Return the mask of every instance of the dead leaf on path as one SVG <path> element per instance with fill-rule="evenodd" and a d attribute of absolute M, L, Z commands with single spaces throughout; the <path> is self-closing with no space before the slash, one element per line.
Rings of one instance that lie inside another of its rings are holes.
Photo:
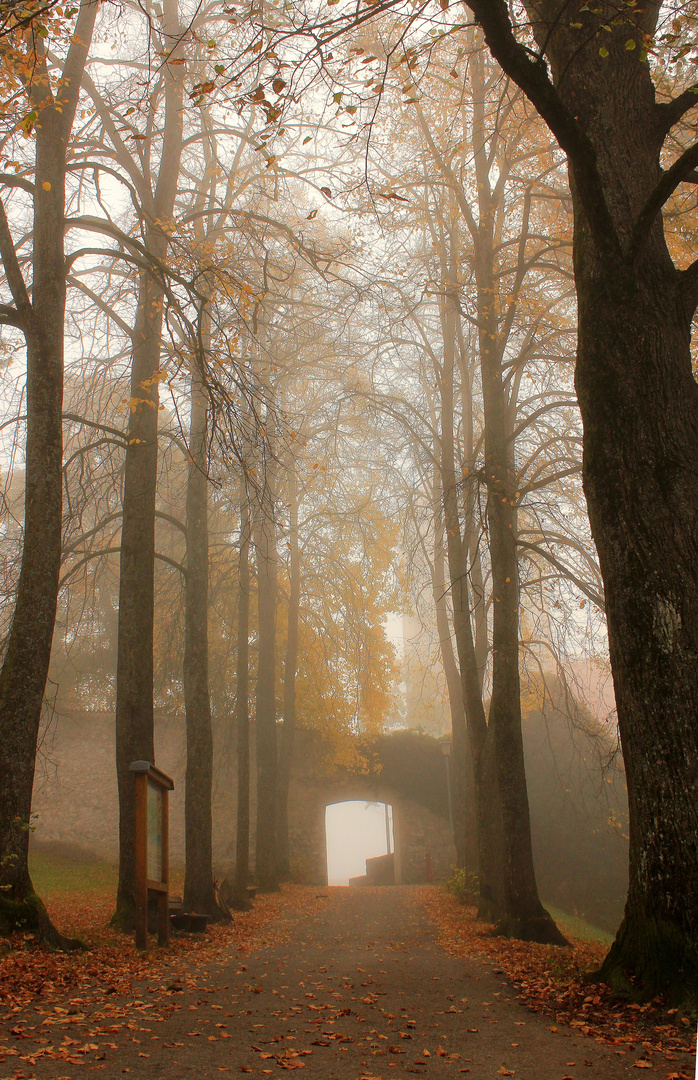
<path fill-rule="evenodd" d="M 514 1070 L 509 1070 L 502 1066 L 499 1068 L 498 1073 L 499 1075 L 510 1076 L 514 1076 Z"/>
<path fill-rule="evenodd" d="M 640 1059 L 632 1063 L 633 1067 L 640 1068 L 648 1069 L 652 1069 L 652 1064 L 644 1059 Z"/>

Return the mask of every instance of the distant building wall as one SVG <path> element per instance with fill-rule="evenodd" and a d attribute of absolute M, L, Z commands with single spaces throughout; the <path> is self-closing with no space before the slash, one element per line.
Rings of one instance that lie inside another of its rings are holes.
<path fill-rule="evenodd" d="M 330 770 L 323 764 L 323 745 L 312 733 L 298 731 L 289 797 L 290 864 L 295 880 L 316 884 L 327 883 L 325 810 L 328 805 L 346 801 L 389 802 L 393 808 L 398 880 L 410 882 L 426 881 L 428 851 L 436 879 L 446 877 L 455 859 L 448 821 L 385 784 L 379 773 L 356 776 Z M 33 810 L 37 814 L 35 836 L 39 842 L 71 845 L 112 863 L 118 859 L 118 803 L 115 767 L 115 742 L 113 713 L 69 713 L 55 717 L 45 733 L 36 777 Z M 215 872 L 221 877 L 230 871 L 235 855 L 236 779 L 236 753 L 228 729 L 218 730 L 214 736 L 213 845 Z M 156 764 L 174 779 L 175 788 L 170 798 L 170 850 L 173 866 L 184 863 L 184 816 L 185 732 L 183 718 L 158 716 L 155 727 Z M 253 781 L 251 816 L 254 823 L 255 797 Z M 250 846 L 254 860 L 254 831 Z"/>

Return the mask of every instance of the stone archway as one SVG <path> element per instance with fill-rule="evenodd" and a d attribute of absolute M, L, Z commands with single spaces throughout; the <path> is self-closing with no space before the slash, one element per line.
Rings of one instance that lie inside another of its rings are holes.
<path fill-rule="evenodd" d="M 397 884 L 425 882 L 430 872 L 435 880 L 445 880 L 456 861 L 449 820 L 443 755 L 433 739 L 410 732 L 399 732 L 377 740 L 377 770 L 367 774 L 353 774 L 341 769 L 328 771 L 321 766 L 321 741 L 306 731 L 299 740 L 289 794 L 289 838 L 291 871 L 296 880 L 319 885 L 327 884 L 326 807 L 343 802 L 367 802 L 386 803 L 392 806 L 395 850 L 395 879 Z M 420 784 L 409 783 L 416 763 Z"/>

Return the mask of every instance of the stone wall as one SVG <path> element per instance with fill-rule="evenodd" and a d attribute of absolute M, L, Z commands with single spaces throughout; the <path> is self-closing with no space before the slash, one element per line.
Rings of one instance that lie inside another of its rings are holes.
<path fill-rule="evenodd" d="M 34 787 L 35 838 L 41 842 L 56 842 L 80 848 L 111 863 L 118 860 L 118 802 L 115 763 L 114 717 L 112 713 L 93 712 L 89 713 L 66 713 L 53 717 L 43 734 Z M 186 762 L 184 718 L 157 716 L 155 726 L 155 753 L 157 766 L 173 778 L 176 787 L 170 796 L 170 849 L 173 866 L 184 863 L 184 778 Z M 218 732 L 214 742 L 214 859 L 219 875 L 227 869 L 234 855 L 235 787 L 230 784 L 235 771 L 235 751 L 224 733 Z"/>
<path fill-rule="evenodd" d="M 411 883 L 426 880 L 427 851 L 437 880 L 446 877 L 455 858 L 447 820 L 381 781 L 380 772 L 358 777 L 326 767 L 323 744 L 313 733 L 298 731 L 289 801 L 290 863 L 295 880 L 321 885 L 327 882 L 325 812 L 327 805 L 347 801 L 387 802 L 392 805 L 396 846 L 396 880 Z M 118 811 L 113 714 L 95 712 L 56 715 L 44 734 L 35 785 L 36 841 L 70 846 L 113 863 L 118 858 Z M 213 849 L 215 874 L 221 878 L 230 871 L 235 855 L 236 765 L 235 745 L 229 727 L 214 731 Z M 174 779 L 175 788 L 170 797 L 170 850 L 173 867 L 184 864 L 184 805 L 185 735 L 183 718 L 157 716 L 155 732 L 156 764 Z M 254 823 L 255 800 L 253 760 L 252 819 Z M 254 859 L 254 824 L 250 847 Z"/>

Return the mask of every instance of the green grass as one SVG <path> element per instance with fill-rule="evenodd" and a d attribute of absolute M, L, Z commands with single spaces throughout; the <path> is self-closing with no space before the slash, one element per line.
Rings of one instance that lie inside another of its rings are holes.
<path fill-rule="evenodd" d="M 32 880 L 39 895 L 83 895 L 91 893 L 110 893 L 115 895 L 117 882 L 118 872 L 115 866 L 99 861 L 88 861 L 71 858 L 39 849 L 30 851 L 29 864 Z"/>
<path fill-rule="evenodd" d="M 544 906 L 563 932 L 567 931 L 572 935 L 582 940 L 609 945 L 613 942 L 614 936 L 606 931 L 587 922 L 579 916 L 573 915 L 544 902 Z"/>

